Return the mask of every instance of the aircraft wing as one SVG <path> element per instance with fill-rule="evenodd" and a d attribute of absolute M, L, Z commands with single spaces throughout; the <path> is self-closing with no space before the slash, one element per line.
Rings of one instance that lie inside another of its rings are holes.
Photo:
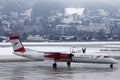
<path fill-rule="evenodd" d="M 34 51 L 38 53 L 44 53 L 44 57 L 53 59 L 57 60 L 64 59 L 69 59 L 70 57 L 70 53 L 68 52 L 56 52 L 52 51 L 54 52 L 48 51 L 39 51 L 28 49 L 25 50 L 33 51 L 34 53 Z"/>
<path fill-rule="evenodd" d="M 45 54 L 70 54 L 67 52 L 53 52 L 41 51 L 37 51 L 39 52 L 43 52 Z"/>

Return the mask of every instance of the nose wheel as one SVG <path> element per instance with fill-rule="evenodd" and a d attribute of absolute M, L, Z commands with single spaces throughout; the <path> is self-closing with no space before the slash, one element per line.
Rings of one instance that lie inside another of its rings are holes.
<path fill-rule="evenodd" d="M 57 68 L 57 64 L 55 63 L 53 63 L 53 69 L 56 69 Z"/>
<path fill-rule="evenodd" d="M 110 68 L 112 69 L 113 68 L 113 64 L 110 64 Z"/>

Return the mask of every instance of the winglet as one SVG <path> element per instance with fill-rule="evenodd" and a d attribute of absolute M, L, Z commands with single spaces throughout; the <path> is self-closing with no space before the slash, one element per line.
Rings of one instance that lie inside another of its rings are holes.
<path fill-rule="evenodd" d="M 9 38 L 10 42 L 11 41 L 13 49 L 14 49 L 14 52 L 25 52 L 25 48 L 24 47 L 20 41 L 19 38 L 20 40 L 20 36 L 16 35 L 10 35 Z"/>

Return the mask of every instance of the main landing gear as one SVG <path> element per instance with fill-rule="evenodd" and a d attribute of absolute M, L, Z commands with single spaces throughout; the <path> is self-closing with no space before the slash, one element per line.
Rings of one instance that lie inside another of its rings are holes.
<path fill-rule="evenodd" d="M 55 61 L 53 64 L 53 69 L 56 69 L 57 67 L 57 63 Z M 71 62 L 67 62 L 67 65 L 70 69 L 71 63 Z"/>
<path fill-rule="evenodd" d="M 57 64 L 55 63 L 53 63 L 53 69 L 56 69 L 57 68 Z"/>
<path fill-rule="evenodd" d="M 110 64 L 110 68 L 113 69 L 113 64 Z"/>
<path fill-rule="evenodd" d="M 72 57 L 75 56 L 71 53 L 70 52 L 67 64 L 68 67 L 70 68 L 72 60 Z"/>
<path fill-rule="evenodd" d="M 70 69 L 71 63 L 71 62 L 67 62 L 67 65 Z"/>
<path fill-rule="evenodd" d="M 57 67 L 56 59 L 55 58 L 53 65 L 53 69 L 56 69 Z"/>

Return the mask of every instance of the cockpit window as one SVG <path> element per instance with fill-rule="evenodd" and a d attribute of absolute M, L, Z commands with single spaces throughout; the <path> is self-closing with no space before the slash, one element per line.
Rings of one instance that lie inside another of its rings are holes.
<path fill-rule="evenodd" d="M 104 56 L 104 58 L 110 58 L 110 56 Z"/>

